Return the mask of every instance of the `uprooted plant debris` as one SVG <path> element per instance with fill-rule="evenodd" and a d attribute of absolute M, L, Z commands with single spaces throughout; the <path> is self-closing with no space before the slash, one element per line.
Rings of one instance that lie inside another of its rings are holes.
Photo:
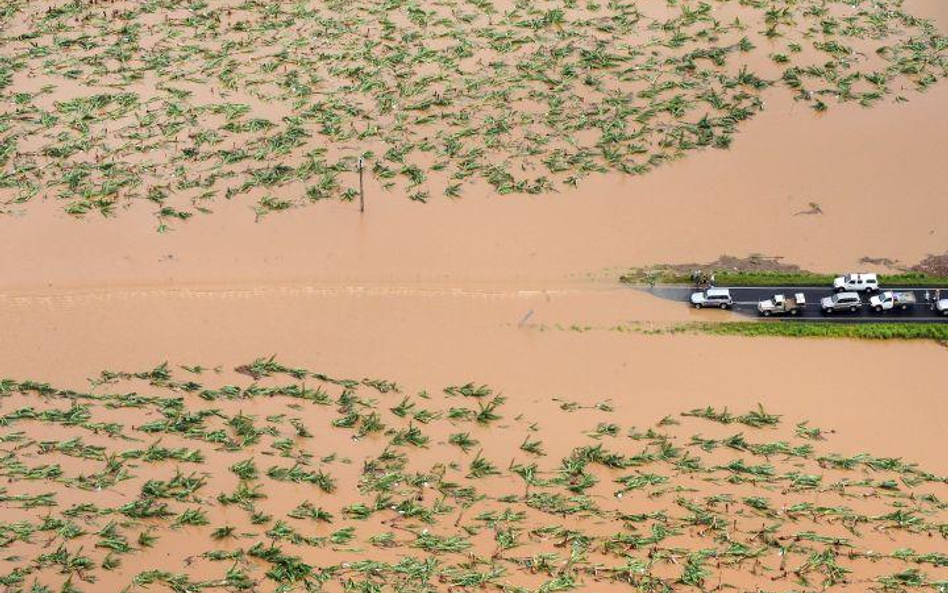
<path fill-rule="evenodd" d="M 830 444 L 839 435 L 815 422 L 785 418 L 761 407 L 740 412 L 710 406 L 640 422 L 608 401 L 579 403 L 559 396 L 532 407 L 483 383 L 462 382 L 437 391 L 412 391 L 384 378 L 342 379 L 262 358 L 233 371 L 163 364 L 145 372 L 102 372 L 85 390 L 67 389 L 32 380 L 0 379 L 0 466 L 3 470 L 0 579 L 7 591 L 452 591 L 494 590 L 543 593 L 583 588 L 638 591 L 944 591 L 948 585 L 948 480 L 908 461 L 879 452 L 839 453 Z"/>
<path fill-rule="evenodd" d="M 458 197 L 475 182 L 497 193 L 543 193 L 575 185 L 592 173 L 615 170 L 636 176 L 698 148 L 728 148 L 739 124 L 763 109 L 762 91 L 776 85 L 819 112 L 846 101 L 869 107 L 883 101 L 904 101 L 946 76 L 948 39 L 929 22 L 906 11 L 901 0 L 804 0 L 774 3 L 759 0 L 577 1 L 408 0 L 364 1 L 155 0 L 94 2 L 86 0 L 7 0 L 0 10 L 0 212 L 24 210 L 39 197 L 57 200 L 69 214 L 115 214 L 135 203 L 151 204 L 160 230 L 212 209 L 222 199 L 243 199 L 261 215 L 328 198 L 350 200 L 359 194 L 355 166 L 361 156 L 378 184 L 422 203 L 437 195 Z"/>
<path fill-rule="evenodd" d="M 948 253 L 938 255 L 930 255 L 916 265 L 911 267 L 912 271 L 931 275 L 942 276 L 948 276 Z"/>

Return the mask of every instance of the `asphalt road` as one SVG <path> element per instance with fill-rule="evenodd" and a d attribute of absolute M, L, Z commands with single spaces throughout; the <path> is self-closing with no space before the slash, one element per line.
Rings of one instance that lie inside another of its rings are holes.
<path fill-rule="evenodd" d="M 756 309 L 759 301 L 768 299 L 777 294 L 789 296 L 802 291 L 807 303 L 804 311 L 796 316 L 786 315 L 775 315 L 767 319 L 794 321 L 863 322 L 948 322 L 948 317 L 932 311 L 924 299 L 926 290 L 933 294 L 933 289 L 916 287 L 886 288 L 895 291 L 914 291 L 918 303 L 906 311 L 894 310 L 878 313 L 868 307 L 868 296 L 862 295 L 863 307 L 857 312 L 834 312 L 826 315 L 821 311 L 820 304 L 821 298 L 832 295 L 833 289 L 820 287 L 736 287 L 719 286 L 718 288 L 729 288 L 735 302 L 733 310 L 743 315 L 763 318 Z M 641 290 L 662 298 L 681 302 L 690 306 L 690 296 L 696 289 L 689 286 L 657 286 L 655 287 L 641 287 Z M 947 287 L 942 289 L 943 296 L 947 291 Z"/>

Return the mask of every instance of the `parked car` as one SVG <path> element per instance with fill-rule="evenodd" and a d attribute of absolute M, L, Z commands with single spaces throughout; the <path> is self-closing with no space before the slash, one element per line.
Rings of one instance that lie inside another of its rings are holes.
<path fill-rule="evenodd" d="M 823 312 L 828 314 L 837 311 L 847 311 L 856 312 L 862 307 L 862 303 L 859 294 L 855 292 L 842 292 L 821 299 L 821 308 Z"/>
<path fill-rule="evenodd" d="M 871 292 L 879 290 L 879 284 L 877 274 L 856 273 L 852 273 L 834 279 L 833 286 L 837 292 L 851 291 L 860 292 Z"/>
<path fill-rule="evenodd" d="M 931 306 L 932 310 L 943 315 L 948 316 L 948 298 L 931 301 Z"/>
<path fill-rule="evenodd" d="M 797 293 L 790 297 L 786 297 L 782 294 L 777 294 L 773 298 L 758 302 L 758 310 L 763 316 L 780 315 L 785 314 L 796 315 L 803 312 L 806 304 L 805 295 L 802 293 Z"/>
<path fill-rule="evenodd" d="M 869 300 L 869 305 L 875 312 L 881 312 L 895 309 L 906 310 L 910 307 L 915 305 L 917 301 L 915 294 L 911 291 L 900 292 L 892 291 L 886 291 L 873 296 Z"/>
<path fill-rule="evenodd" d="M 723 309 L 729 308 L 733 305 L 733 301 L 729 289 L 719 288 L 710 288 L 702 292 L 696 292 L 691 295 L 691 303 L 696 309 L 700 309 L 704 307 L 717 307 Z"/>

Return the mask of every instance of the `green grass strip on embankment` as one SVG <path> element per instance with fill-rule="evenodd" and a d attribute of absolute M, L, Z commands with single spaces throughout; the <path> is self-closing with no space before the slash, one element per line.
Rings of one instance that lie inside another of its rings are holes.
<path fill-rule="evenodd" d="M 809 337 L 846 338 L 880 340 L 923 340 L 948 341 L 948 324 L 944 323 L 841 323 L 819 322 L 747 321 L 745 322 L 707 322 L 687 324 L 687 327 L 706 334 L 752 337 Z"/>
<path fill-rule="evenodd" d="M 795 272 L 763 271 L 715 271 L 715 284 L 722 287 L 729 286 L 831 286 L 835 277 L 842 274 L 821 274 L 803 271 Z M 653 282 L 661 284 L 691 284 L 692 280 L 689 274 L 673 270 L 664 270 L 659 267 L 651 270 L 643 269 L 635 269 L 619 277 L 620 282 L 631 284 L 643 284 L 648 282 L 650 277 Z M 881 286 L 921 286 L 948 287 L 948 277 L 930 275 L 919 272 L 904 272 L 906 273 L 880 275 Z"/>

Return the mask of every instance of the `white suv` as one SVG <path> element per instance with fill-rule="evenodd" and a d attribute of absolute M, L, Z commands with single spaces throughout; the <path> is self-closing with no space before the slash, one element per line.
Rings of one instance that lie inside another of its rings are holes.
<path fill-rule="evenodd" d="M 835 278 L 833 284 L 835 292 L 851 291 L 860 292 L 871 292 L 879 290 L 879 284 L 877 274 L 849 274 Z"/>
<path fill-rule="evenodd" d="M 857 312 L 862 306 L 862 302 L 858 293 L 852 292 L 844 292 L 825 297 L 821 301 L 821 308 L 824 313 L 828 314 L 837 311 L 846 311 Z"/>
<path fill-rule="evenodd" d="M 703 292 L 696 292 L 691 295 L 691 303 L 695 308 L 700 309 L 703 307 L 718 307 L 722 309 L 727 309 L 733 305 L 733 301 L 728 289 L 722 288 L 710 288 Z"/>

